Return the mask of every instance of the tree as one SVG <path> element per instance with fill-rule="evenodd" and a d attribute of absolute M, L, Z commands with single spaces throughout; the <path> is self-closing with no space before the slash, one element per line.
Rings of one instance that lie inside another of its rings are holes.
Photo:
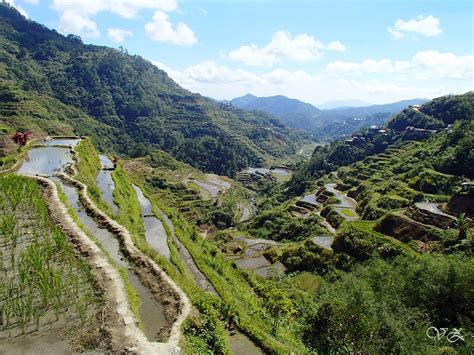
<path fill-rule="evenodd" d="M 469 228 L 465 215 L 465 213 L 461 213 L 458 218 L 456 224 L 456 225 L 458 229 L 458 240 L 462 240 L 467 238 L 468 234 L 468 230 Z"/>
<path fill-rule="evenodd" d="M 278 329 L 280 324 L 282 320 L 291 316 L 296 311 L 294 307 L 293 303 L 283 291 L 275 287 L 271 287 L 266 293 L 267 297 L 266 307 L 273 316 L 274 320 L 272 330 L 273 335 L 277 336 Z"/>

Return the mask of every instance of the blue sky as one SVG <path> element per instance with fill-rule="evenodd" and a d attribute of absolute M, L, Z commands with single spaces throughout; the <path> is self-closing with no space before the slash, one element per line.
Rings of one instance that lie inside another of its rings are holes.
<path fill-rule="evenodd" d="M 261 97 L 280 94 L 317 104 L 333 100 L 360 100 L 373 103 L 382 103 L 417 97 L 434 97 L 451 93 L 459 93 L 474 90 L 473 2 L 456 0 L 444 1 L 391 1 L 381 0 L 351 1 L 347 0 L 319 1 L 270 1 L 132 0 L 7 0 L 33 19 L 65 34 L 72 33 L 80 35 L 84 42 L 115 47 L 123 46 L 132 54 L 138 54 L 165 70 L 176 81 L 189 90 L 219 99 L 229 99 L 249 92 Z"/>

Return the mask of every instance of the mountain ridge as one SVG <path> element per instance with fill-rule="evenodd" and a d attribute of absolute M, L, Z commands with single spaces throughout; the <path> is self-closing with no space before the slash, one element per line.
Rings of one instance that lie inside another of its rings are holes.
<path fill-rule="evenodd" d="M 266 97 L 259 97 L 249 94 L 247 94 L 241 97 L 235 98 L 227 102 L 233 105 L 244 109 L 261 111 L 269 113 L 279 118 L 291 127 L 309 132 L 316 138 L 323 139 L 331 139 L 340 137 L 347 134 L 351 134 L 361 128 L 368 127 L 372 125 L 384 125 L 392 115 L 411 105 L 417 105 L 425 103 L 430 100 L 421 98 L 398 101 L 393 103 L 354 107 L 339 107 L 327 110 L 322 110 L 311 104 L 295 99 L 291 99 L 285 96 L 281 95 Z"/>
<path fill-rule="evenodd" d="M 139 56 L 128 55 L 125 51 L 99 46 L 83 44 L 80 38 L 74 35 L 63 36 L 55 31 L 25 18 L 12 7 L 2 2 L 0 6 L 0 55 L 3 63 L 0 68 L 0 90 L 6 105 L 28 103 L 28 110 L 24 110 L 22 127 L 18 125 L 20 112 L 3 111 L 1 122 L 15 129 L 23 129 L 34 124 L 50 102 L 61 102 L 56 108 L 65 109 L 64 105 L 80 111 L 76 118 L 51 112 L 50 122 L 60 116 L 61 125 L 67 123 L 76 134 L 91 136 L 102 151 L 134 156 L 145 155 L 152 149 L 163 149 L 179 159 L 203 170 L 231 176 L 246 166 L 260 164 L 268 158 L 281 156 L 296 152 L 295 142 L 301 138 L 300 134 L 292 131 L 276 118 L 264 113 L 251 113 L 237 108 L 224 106 L 200 95 L 191 93 L 178 85 L 163 71 Z M 49 121 L 47 134 L 58 134 Z M 82 116 L 89 118 L 86 125 Z M 114 131 L 112 137 L 106 131 Z"/>

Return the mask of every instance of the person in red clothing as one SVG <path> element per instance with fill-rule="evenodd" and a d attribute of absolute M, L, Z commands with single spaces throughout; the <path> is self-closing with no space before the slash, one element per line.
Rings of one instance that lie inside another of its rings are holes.
<path fill-rule="evenodd" d="M 29 132 L 26 132 L 22 133 L 17 131 L 14 136 L 13 139 L 19 146 L 23 146 L 27 144 L 29 137 Z"/>

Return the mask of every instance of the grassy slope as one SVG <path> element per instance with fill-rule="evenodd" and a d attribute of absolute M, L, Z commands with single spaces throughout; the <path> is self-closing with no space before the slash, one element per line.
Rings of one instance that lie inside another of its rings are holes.
<path fill-rule="evenodd" d="M 440 134 L 424 142 L 405 143 L 400 149 L 389 149 L 386 153 L 368 157 L 348 167 L 339 168 L 338 176 L 346 186 L 354 190 L 354 195 L 359 202 L 358 211 L 364 218 L 373 220 L 381 217 L 388 211 L 399 208 L 407 207 L 414 202 L 428 199 L 429 200 L 443 202 L 448 200 L 450 194 L 458 189 L 461 179 L 455 176 L 442 173 L 435 170 L 433 166 L 433 161 L 437 156 L 437 152 L 442 149 L 445 139 L 445 134 Z"/>
<path fill-rule="evenodd" d="M 178 211 L 163 204 L 146 184 L 143 174 L 138 173 L 132 176 L 136 184 L 142 187 L 152 202 L 160 207 L 173 221 L 177 236 L 190 252 L 200 270 L 207 276 L 222 298 L 225 303 L 235 309 L 239 317 L 241 329 L 265 349 L 271 352 L 286 353 L 292 349 L 301 349 L 301 343 L 292 332 L 292 328 L 287 324 L 283 325 L 278 340 L 271 336 L 271 325 L 272 315 L 268 313 L 262 305 L 266 303 L 263 289 L 270 286 L 271 282 L 262 280 L 256 277 L 251 273 L 234 267 L 232 262 L 225 260 L 222 255 L 212 243 L 204 242 L 198 236 L 195 228 L 182 218 Z M 187 293 L 195 306 L 200 297 L 196 299 L 192 294 Z M 186 291 L 190 288 L 187 284 L 180 284 Z M 174 245 L 170 243 L 173 251 Z M 175 257 L 180 258 L 178 253 Z M 161 262 L 165 263 L 162 257 Z M 210 297 L 207 293 L 205 297 Z"/>
<path fill-rule="evenodd" d="M 130 180 L 122 166 L 119 165 L 111 174 L 115 184 L 115 188 L 113 193 L 114 201 L 119 207 L 119 212 L 116 220 L 123 225 L 135 236 L 145 241 L 145 227 L 138 199 Z"/>
<path fill-rule="evenodd" d="M 213 339 L 207 339 L 207 342 L 213 343 L 213 348 L 218 349 L 224 353 L 228 353 L 228 347 L 223 326 L 216 318 L 214 303 L 220 304 L 214 297 L 198 288 L 193 276 L 189 271 L 182 260 L 179 252 L 174 243 L 169 242 L 171 257 L 169 261 L 158 253 L 147 244 L 144 236 L 145 230 L 138 200 L 130 179 L 123 168 L 120 165 L 113 173 L 113 178 L 115 183 L 114 200 L 119 207 L 120 211 L 117 220 L 131 231 L 134 242 L 138 248 L 150 257 L 161 266 L 164 270 L 186 293 L 191 300 L 193 304 L 202 314 L 198 317 L 189 319 L 185 326 L 185 328 L 196 322 L 202 321 L 201 317 L 204 317 L 212 329 L 213 334 L 207 334 Z M 199 346 L 203 342 L 202 336 L 192 336 L 188 334 L 187 339 L 188 343 L 184 344 L 184 348 L 193 349 L 193 346 Z M 169 237 L 171 237 L 171 232 L 159 213 L 154 214 L 161 219 Z M 148 191 L 144 190 L 145 195 Z"/>
<path fill-rule="evenodd" d="M 101 163 L 97 152 L 90 138 L 86 138 L 80 142 L 80 143 L 75 149 L 78 155 L 79 160 L 76 165 L 77 169 L 77 175 L 75 178 L 88 186 L 88 194 L 101 210 L 112 216 L 112 212 L 110 206 L 102 200 L 101 195 L 102 195 L 100 190 L 96 183 L 97 176 L 101 167 Z"/>

